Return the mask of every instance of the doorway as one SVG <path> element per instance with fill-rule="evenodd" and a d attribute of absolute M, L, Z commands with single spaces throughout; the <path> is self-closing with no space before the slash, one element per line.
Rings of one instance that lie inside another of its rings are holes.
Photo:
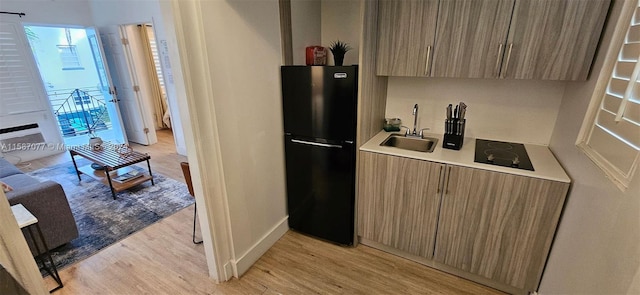
<path fill-rule="evenodd" d="M 127 138 L 122 126 L 122 122 L 107 68 L 105 64 L 99 40 L 94 29 L 90 28 L 84 28 L 26 25 L 24 29 L 46 91 L 47 96 L 60 132 L 66 145 L 78 145 L 88 143 L 90 137 L 100 136 L 103 140 L 118 143 L 127 143 Z"/>
<path fill-rule="evenodd" d="M 100 27 L 101 36 L 105 46 L 105 53 L 108 64 L 112 70 L 112 78 L 117 89 L 125 130 L 130 141 L 144 145 L 152 145 L 160 141 L 166 141 L 166 134 L 172 135 L 170 140 L 174 141 L 170 114 L 167 99 L 167 92 L 161 62 L 163 56 L 162 49 L 156 40 L 153 26 L 149 22 L 139 24 L 113 25 Z M 165 140 L 161 139 L 160 131 Z M 163 61 L 168 65 L 168 60 Z"/>

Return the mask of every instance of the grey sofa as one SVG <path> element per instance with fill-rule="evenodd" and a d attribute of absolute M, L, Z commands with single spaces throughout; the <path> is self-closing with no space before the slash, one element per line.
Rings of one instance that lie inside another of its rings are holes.
<path fill-rule="evenodd" d="M 39 224 L 49 248 L 52 249 L 67 243 L 78 237 L 78 230 L 64 191 L 61 185 L 52 181 L 40 181 L 23 173 L 13 165 L 4 159 L 0 157 L 0 180 L 13 188 L 13 191 L 7 192 L 6 195 L 10 205 L 22 204 L 28 210 L 38 219 Z M 35 253 L 31 240 L 25 229 L 23 231 L 33 253 Z"/>

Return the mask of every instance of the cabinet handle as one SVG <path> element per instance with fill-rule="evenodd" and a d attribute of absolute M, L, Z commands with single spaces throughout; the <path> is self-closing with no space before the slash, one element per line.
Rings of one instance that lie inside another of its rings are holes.
<path fill-rule="evenodd" d="M 431 47 L 430 44 L 427 48 L 427 58 L 425 66 L 425 76 L 429 76 L 429 71 L 431 55 Z"/>
<path fill-rule="evenodd" d="M 496 59 L 495 70 L 495 76 L 498 77 L 499 77 L 500 73 L 500 61 L 502 58 L 502 53 L 504 45 L 505 44 L 501 43 L 499 45 L 498 54 Z"/>
<path fill-rule="evenodd" d="M 451 171 L 451 167 L 448 167 L 447 166 L 448 170 L 446 181 L 446 187 L 445 194 L 449 194 L 449 184 Z"/>
<path fill-rule="evenodd" d="M 506 63 L 505 64 L 504 69 L 502 72 L 502 78 L 504 78 L 506 77 L 506 73 L 508 69 L 509 64 L 512 50 L 513 44 L 514 43 L 510 43 L 508 47 Z"/>
<path fill-rule="evenodd" d="M 437 194 L 440 194 L 441 192 L 441 186 L 442 176 L 442 172 L 443 166 L 440 166 L 439 179 L 438 183 Z"/>

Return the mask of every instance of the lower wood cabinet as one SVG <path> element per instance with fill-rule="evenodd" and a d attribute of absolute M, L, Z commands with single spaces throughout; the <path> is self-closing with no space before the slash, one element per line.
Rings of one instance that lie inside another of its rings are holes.
<path fill-rule="evenodd" d="M 510 292 L 524 293 L 537 289 L 569 186 L 565 183 L 465 167 L 367 152 L 360 152 L 358 184 L 358 235 L 365 240 L 376 242 L 410 254 L 428 259 L 427 265 L 437 267 L 442 264 L 445 271 L 455 270 L 455 274 L 483 283 Z"/>
<path fill-rule="evenodd" d="M 447 165 L 447 185 L 442 196 L 434 260 L 477 275 L 521 289 L 536 290 L 539 282 L 555 231 L 569 184 L 558 182 L 464 167 Z"/>
<path fill-rule="evenodd" d="M 360 152 L 359 172 L 358 232 L 361 237 L 404 251 L 411 254 L 431 259 L 433 255 L 434 243 L 436 233 L 437 217 L 440 198 L 439 184 L 444 165 L 425 161 L 419 161 L 401 157 L 390 156 L 374 153 Z"/>

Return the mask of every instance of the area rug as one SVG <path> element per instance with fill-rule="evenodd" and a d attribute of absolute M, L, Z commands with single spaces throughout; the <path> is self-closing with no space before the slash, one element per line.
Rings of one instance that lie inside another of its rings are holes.
<path fill-rule="evenodd" d="M 83 174 L 79 183 L 72 161 L 37 170 L 27 174 L 42 180 L 51 180 L 61 184 L 64 189 L 79 230 L 79 237 L 67 244 L 52 250 L 52 256 L 59 269 L 86 258 L 105 248 L 146 227 L 192 204 L 194 200 L 189 194 L 186 184 L 166 177 L 158 173 L 153 173 L 155 186 L 148 182 L 117 194 L 117 200 L 113 199 L 109 189 L 106 185 Z M 84 165 L 90 163 L 82 159 L 77 159 L 78 165 Z M 131 166 L 141 171 L 147 170 L 136 166 Z"/>

